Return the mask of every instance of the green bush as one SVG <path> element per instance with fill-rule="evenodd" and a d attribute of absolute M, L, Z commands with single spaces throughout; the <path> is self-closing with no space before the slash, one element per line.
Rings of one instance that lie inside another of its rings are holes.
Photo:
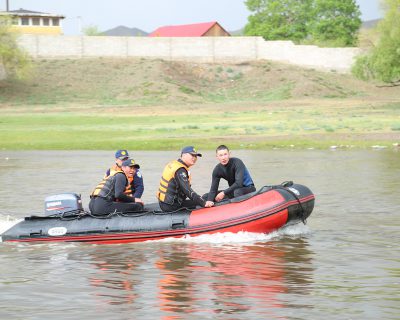
<path fill-rule="evenodd" d="M 14 77 L 18 79 L 24 78 L 28 73 L 30 69 L 29 57 L 27 53 L 17 46 L 17 33 L 11 31 L 11 19 L 8 17 L 0 16 L 0 64 L 2 64 L 6 72 L 9 77 Z"/>
<path fill-rule="evenodd" d="M 365 55 L 358 57 L 352 68 L 352 73 L 357 77 L 364 80 L 375 79 L 387 83 L 396 84 L 400 84 L 400 0 L 384 0 L 384 4 L 386 9 L 386 13 L 384 18 L 378 26 L 380 37 L 377 45 L 374 47 Z"/>

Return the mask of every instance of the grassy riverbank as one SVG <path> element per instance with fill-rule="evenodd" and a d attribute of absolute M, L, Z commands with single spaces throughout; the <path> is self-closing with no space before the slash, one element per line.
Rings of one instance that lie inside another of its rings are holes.
<path fill-rule="evenodd" d="M 91 60 L 75 60 L 37 61 L 31 78 L 23 82 L 0 82 L 0 148 L 4 150 L 53 149 L 116 149 L 122 147 L 139 150 L 158 150 L 179 149 L 182 145 L 193 144 L 203 149 L 211 149 L 223 142 L 237 149 L 299 148 L 327 148 L 333 145 L 345 147 L 366 148 L 377 145 L 391 147 L 400 141 L 400 88 L 380 87 L 355 80 L 351 76 L 338 74 L 334 72 L 321 72 L 265 62 L 225 65 L 197 64 L 143 60 L 118 60 L 95 59 Z"/>

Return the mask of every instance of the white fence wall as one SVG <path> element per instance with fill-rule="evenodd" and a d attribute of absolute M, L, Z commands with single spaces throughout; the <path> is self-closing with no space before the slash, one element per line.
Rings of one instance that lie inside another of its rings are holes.
<path fill-rule="evenodd" d="M 97 57 L 132 57 L 159 58 L 169 60 L 183 60 L 201 62 L 236 62 L 253 61 L 262 59 L 283 62 L 311 68 L 334 70 L 341 72 L 348 72 L 355 58 L 360 52 L 358 48 L 320 48 L 316 46 L 295 45 L 290 41 L 266 41 L 260 37 L 210 37 L 186 38 L 117 37 L 34 35 L 21 35 L 18 40 L 20 46 L 27 50 L 29 54 L 35 58 L 74 58 Z"/>

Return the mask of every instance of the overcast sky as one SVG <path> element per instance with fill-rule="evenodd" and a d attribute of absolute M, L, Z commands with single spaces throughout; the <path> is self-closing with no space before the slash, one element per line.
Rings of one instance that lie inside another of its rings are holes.
<path fill-rule="evenodd" d="M 100 0 L 9 0 L 10 11 L 22 8 L 28 10 L 60 14 L 66 17 L 63 21 L 64 33 L 68 35 L 78 35 L 80 26 L 97 26 L 100 31 L 104 31 L 122 25 L 129 27 L 135 27 L 147 32 L 154 31 L 157 27 L 167 25 L 185 24 L 201 22 L 218 21 L 227 31 L 234 31 L 242 28 L 247 23 L 248 11 L 243 0 L 114 0 L 110 1 Z M 363 21 L 375 19 L 382 16 L 379 6 L 379 0 L 357 0 L 361 10 Z M 0 11 L 6 9 L 6 0 L 0 0 Z"/>

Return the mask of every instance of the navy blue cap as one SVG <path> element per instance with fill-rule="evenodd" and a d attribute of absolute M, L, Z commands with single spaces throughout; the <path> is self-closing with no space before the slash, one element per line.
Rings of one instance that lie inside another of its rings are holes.
<path fill-rule="evenodd" d="M 123 160 L 129 157 L 128 151 L 126 150 L 118 150 L 117 152 L 116 150 L 115 157 L 116 158 L 117 158 L 121 160 Z"/>
<path fill-rule="evenodd" d="M 181 154 L 188 153 L 201 157 L 202 157 L 202 154 L 197 152 L 197 150 L 192 146 L 188 146 L 184 147 L 181 151 Z"/>
<path fill-rule="evenodd" d="M 122 162 L 122 166 L 136 167 L 138 165 L 136 165 L 134 160 L 132 159 L 128 159 Z"/>

